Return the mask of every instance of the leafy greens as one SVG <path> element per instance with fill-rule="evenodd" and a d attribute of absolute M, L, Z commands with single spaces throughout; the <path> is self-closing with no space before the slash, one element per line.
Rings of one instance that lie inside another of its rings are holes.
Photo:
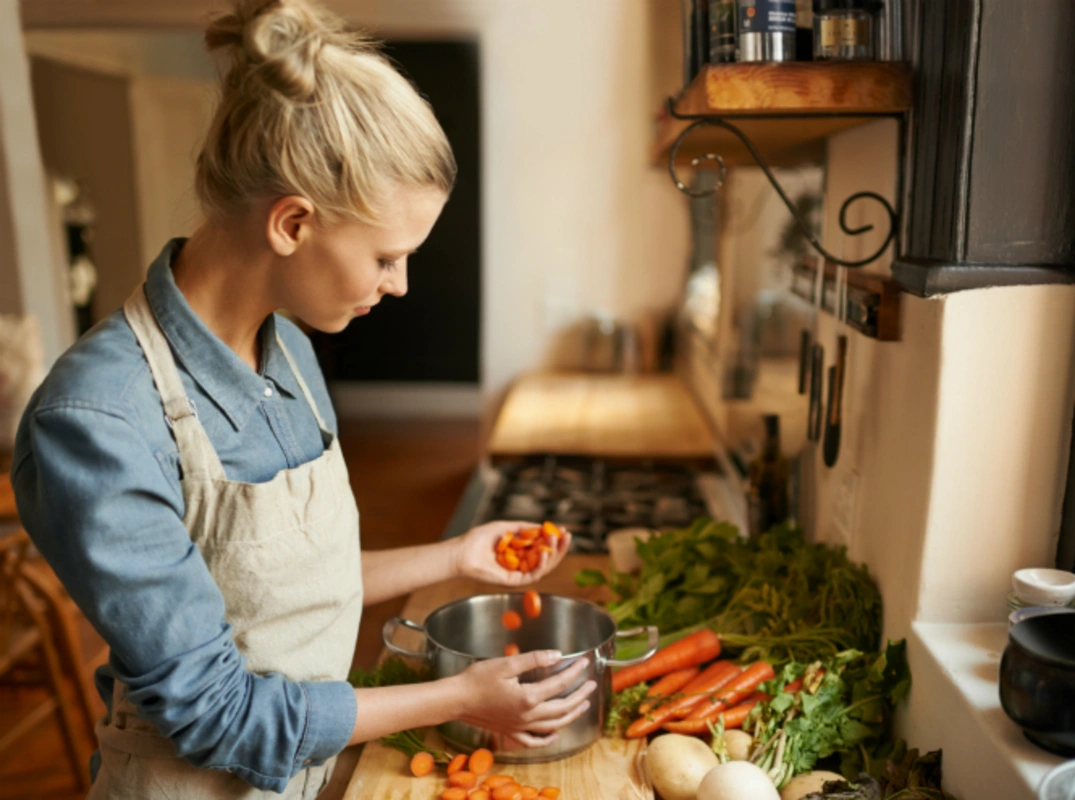
<path fill-rule="evenodd" d="M 608 585 L 616 597 L 607 607 L 620 626 L 655 625 L 663 632 L 660 645 L 665 646 L 706 626 L 719 634 L 727 650 L 739 652 L 743 661 L 765 659 L 780 665 L 789 661 L 812 662 L 851 648 L 872 652 L 879 646 L 882 608 L 879 591 L 864 567 L 848 560 L 845 549 L 807 542 L 801 530 L 784 524 L 754 539 L 742 539 L 734 526 L 702 517 L 687 528 L 665 533 L 635 545 L 644 566 L 638 575 L 613 572 L 608 576 L 598 570 L 583 570 L 575 576 L 579 585 Z M 629 657 L 636 645 L 624 644 L 621 657 Z"/>

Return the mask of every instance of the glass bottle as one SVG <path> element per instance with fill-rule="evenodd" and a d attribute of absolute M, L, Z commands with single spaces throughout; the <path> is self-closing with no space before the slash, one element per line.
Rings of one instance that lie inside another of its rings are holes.
<path fill-rule="evenodd" d="M 789 462 L 782 454 L 780 446 L 779 416 L 774 414 L 764 415 L 765 439 L 761 453 L 751 461 L 748 471 L 749 488 L 748 497 L 751 536 L 757 536 L 786 521 L 789 516 Z"/>
<path fill-rule="evenodd" d="M 814 60 L 871 60 L 875 57 L 874 48 L 874 15 L 867 6 L 867 0 L 814 0 Z"/>

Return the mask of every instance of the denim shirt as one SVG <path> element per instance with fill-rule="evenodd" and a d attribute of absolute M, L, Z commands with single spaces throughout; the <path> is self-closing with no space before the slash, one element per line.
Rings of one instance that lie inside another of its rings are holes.
<path fill-rule="evenodd" d="M 110 647 L 109 662 L 96 672 L 97 689 L 110 709 L 114 680 L 126 682 L 140 714 L 174 743 L 177 753 L 196 766 L 231 770 L 257 788 L 282 792 L 290 778 L 304 767 L 323 762 L 347 746 L 357 715 L 355 696 L 347 682 L 295 682 L 276 674 L 253 675 L 234 643 L 221 593 L 185 527 L 179 455 L 143 353 L 121 310 L 94 327 L 58 360 L 30 403 L 17 434 L 12 475 L 21 522 L 76 602 Z M 273 314 L 260 329 L 262 368 L 257 374 L 199 320 L 174 282 L 171 265 L 183 242 L 173 239 L 151 266 L 146 281 L 146 297 L 175 355 L 182 382 L 230 480 L 257 483 L 321 456 L 327 444 L 275 337 L 279 332 L 333 434 L 337 423 L 310 341 L 293 323 Z"/>

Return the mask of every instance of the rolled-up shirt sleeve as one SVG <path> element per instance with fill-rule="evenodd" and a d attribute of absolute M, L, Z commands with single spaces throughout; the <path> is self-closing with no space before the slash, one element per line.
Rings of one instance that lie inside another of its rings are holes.
<path fill-rule="evenodd" d="M 260 789 L 282 792 L 289 779 L 304 767 L 321 763 L 347 746 L 357 713 L 354 690 L 343 681 L 311 682 L 291 681 L 278 674 L 257 675 L 248 671 L 227 624 L 223 596 L 182 522 L 183 503 L 157 455 L 118 410 L 71 402 L 38 407 L 22 423 L 13 474 L 20 517 L 32 539 L 111 650 L 109 666 L 113 677 L 126 683 L 138 713 L 174 743 L 177 753 L 198 767 L 230 770 Z"/>

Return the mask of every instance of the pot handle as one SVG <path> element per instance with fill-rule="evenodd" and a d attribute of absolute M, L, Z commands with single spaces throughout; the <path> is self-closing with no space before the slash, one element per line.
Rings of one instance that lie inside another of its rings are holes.
<path fill-rule="evenodd" d="M 385 622 L 382 629 L 382 637 L 384 645 L 393 652 L 401 656 L 428 661 L 429 657 L 427 653 L 423 652 L 412 651 L 394 644 L 392 640 L 397 629 L 401 625 L 425 636 L 426 632 L 423 626 L 407 619 L 398 616 L 390 619 Z"/>
<path fill-rule="evenodd" d="M 657 626 L 648 625 L 638 627 L 623 631 L 617 631 L 615 635 L 617 639 L 631 637 L 646 632 L 648 648 L 644 654 L 635 658 L 622 660 L 610 659 L 604 662 L 607 666 L 620 667 L 631 666 L 642 662 L 653 656 L 659 648 L 659 630 Z"/>

